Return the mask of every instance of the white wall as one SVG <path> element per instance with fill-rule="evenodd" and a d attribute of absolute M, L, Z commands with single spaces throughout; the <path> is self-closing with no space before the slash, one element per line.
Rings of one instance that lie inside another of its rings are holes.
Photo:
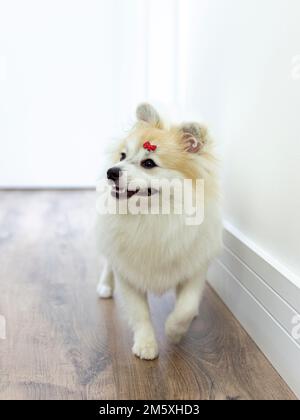
<path fill-rule="evenodd" d="M 300 2 L 296 0 L 182 0 L 182 5 L 188 12 L 184 25 L 189 46 L 187 56 L 186 106 L 203 115 L 212 127 L 220 147 L 223 165 L 225 219 L 254 243 L 295 275 L 300 276 L 300 144 L 300 71 L 296 67 L 292 70 L 292 58 L 300 54 Z"/>
<path fill-rule="evenodd" d="M 91 180 L 94 175 L 96 157 L 101 151 L 101 136 L 108 136 L 112 117 L 112 103 L 110 99 L 112 50 L 106 40 L 112 38 L 112 29 L 108 23 L 112 15 L 112 7 L 109 2 L 88 0 L 83 7 L 82 2 L 68 0 L 40 1 L 36 0 L 16 1 L 0 1 L 0 56 L 2 56 L 2 71 L 5 75 L 0 82 L 0 186 L 27 185 L 71 185 L 74 181 L 81 184 Z M 100 98 L 106 97 L 105 104 Z"/>
<path fill-rule="evenodd" d="M 94 185 L 98 173 L 104 144 L 119 134 L 120 128 L 126 126 L 128 117 L 137 103 L 147 97 L 147 76 L 148 34 L 146 30 L 150 12 L 147 0 L 9 0 L 0 0 L 0 187 L 79 186 Z M 169 21 L 174 16 L 169 13 Z M 165 4 L 170 7 L 170 0 Z"/>
<path fill-rule="evenodd" d="M 73 187 L 94 185 L 100 170 L 101 159 L 106 143 L 118 136 L 133 123 L 134 109 L 138 102 L 148 100 L 161 100 L 172 103 L 176 98 L 176 22 L 177 0 L 56 0 L 0 0 L 0 187 Z"/>

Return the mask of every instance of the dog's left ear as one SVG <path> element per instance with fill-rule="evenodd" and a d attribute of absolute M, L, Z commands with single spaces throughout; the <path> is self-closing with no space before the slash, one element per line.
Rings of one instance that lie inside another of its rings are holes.
<path fill-rule="evenodd" d="M 207 128 L 199 123 L 185 123 L 179 127 L 180 132 L 183 143 L 186 151 L 192 153 L 199 153 L 207 142 L 208 138 Z"/>

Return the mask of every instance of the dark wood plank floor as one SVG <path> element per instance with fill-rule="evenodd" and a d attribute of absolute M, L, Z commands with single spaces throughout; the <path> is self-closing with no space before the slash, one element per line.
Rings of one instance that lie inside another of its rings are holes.
<path fill-rule="evenodd" d="M 0 399 L 219 399 L 295 399 L 293 394 L 212 290 L 207 287 L 199 318 L 194 323 L 186 339 L 178 346 L 169 344 L 164 335 L 164 321 L 172 306 L 173 296 L 152 299 L 151 303 L 153 316 L 160 343 L 161 352 L 159 360 L 151 362 L 140 361 L 131 354 L 131 337 L 123 318 L 117 296 L 115 301 L 99 301 L 95 292 L 101 263 L 97 257 L 93 227 L 95 208 L 95 197 L 93 192 L 7 192 L 0 192 L 0 313 L 6 317 L 7 327 L 7 340 L 0 340 Z"/>

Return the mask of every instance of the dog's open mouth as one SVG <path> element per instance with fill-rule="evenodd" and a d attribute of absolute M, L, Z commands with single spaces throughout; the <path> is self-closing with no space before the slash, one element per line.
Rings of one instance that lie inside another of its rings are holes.
<path fill-rule="evenodd" d="M 141 197 L 150 197 L 158 192 L 157 190 L 151 188 L 143 189 L 143 190 L 138 188 L 134 190 L 122 189 L 115 185 L 112 189 L 111 193 L 113 197 L 119 200 L 122 199 L 129 199 L 135 195 L 137 195 Z"/>
<path fill-rule="evenodd" d="M 137 194 L 139 191 L 139 189 L 133 190 L 122 189 L 117 186 L 114 186 L 112 189 L 112 193 L 111 191 L 112 196 L 119 200 L 120 199 L 129 199 L 133 196 Z"/>

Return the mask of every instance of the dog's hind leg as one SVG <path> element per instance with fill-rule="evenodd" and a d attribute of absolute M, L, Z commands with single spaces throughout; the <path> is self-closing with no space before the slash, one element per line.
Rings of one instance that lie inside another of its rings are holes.
<path fill-rule="evenodd" d="M 188 330 L 192 321 L 198 314 L 200 302 L 205 284 L 207 269 L 205 269 L 193 278 L 179 285 L 176 290 L 176 302 L 174 310 L 169 316 L 166 322 L 165 328 L 168 338 L 173 342 L 177 343 L 181 340 L 183 336 Z"/>
<path fill-rule="evenodd" d="M 124 280 L 120 278 L 120 288 L 124 306 L 124 310 L 127 316 L 128 321 L 134 333 L 134 344 L 132 350 L 135 355 L 141 359 L 150 360 L 157 358 L 158 354 L 158 347 L 154 331 L 151 320 L 149 307 L 146 293 L 143 293 L 133 287 Z"/>
<path fill-rule="evenodd" d="M 103 269 L 97 289 L 97 292 L 100 298 L 107 299 L 111 298 L 113 296 L 114 288 L 114 274 L 112 269 L 108 262 L 105 262 Z"/>

